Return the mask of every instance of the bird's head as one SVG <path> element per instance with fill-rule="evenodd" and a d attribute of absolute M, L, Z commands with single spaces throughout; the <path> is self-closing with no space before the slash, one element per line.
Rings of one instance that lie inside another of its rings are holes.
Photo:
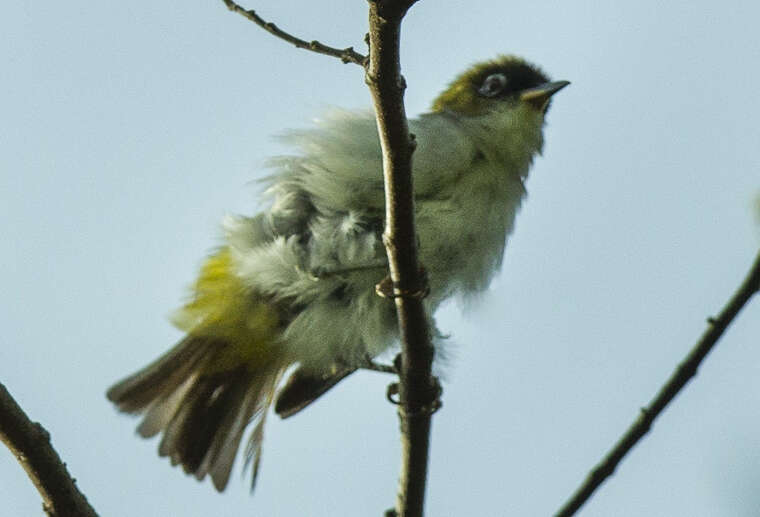
<path fill-rule="evenodd" d="M 551 82 L 541 70 L 516 56 L 501 56 L 496 59 L 476 64 L 461 74 L 434 100 L 431 111 L 436 112 L 449 111 L 459 115 L 470 116 L 485 115 L 497 109 L 516 109 L 527 107 L 543 115 L 548 109 L 552 95 L 569 84 L 568 80 Z"/>
<path fill-rule="evenodd" d="M 534 155 L 541 152 L 543 145 L 543 132 L 544 120 L 552 96 L 567 85 L 568 81 L 552 81 L 538 68 L 515 56 L 501 56 L 493 60 L 476 64 L 460 75 L 434 100 L 431 111 L 454 119 L 475 142 L 480 152 L 490 161 L 501 164 L 508 170 L 513 171 L 522 178 L 526 176 Z"/>

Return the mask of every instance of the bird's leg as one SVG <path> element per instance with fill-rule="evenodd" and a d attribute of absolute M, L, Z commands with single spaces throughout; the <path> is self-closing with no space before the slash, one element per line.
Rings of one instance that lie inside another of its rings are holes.
<path fill-rule="evenodd" d="M 414 290 L 407 290 L 398 288 L 394 283 L 390 276 L 387 276 L 375 286 L 375 290 L 378 295 L 382 297 L 391 299 L 396 298 L 406 298 L 425 299 L 430 293 L 430 289 L 428 281 L 427 272 L 423 266 L 420 266 L 419 273 L 422 285 L 420 289 Z"/>
<path fill-rule="evenodd" d="M 387 264 L 386 260 L 381 262 L 371 263 L 333 269 L 317 267 L 309 270 L 308 272 L 313 280 L 320 280 L 326 278 L 363 271 L 382 269 L 387 269 Z"/>
<path fill-rule="evenodd" d="M 375 362 L 369 355 L 365 355 L 363 363 L 359 367 L 362 369 L 384 373 L 397 374 L 398 371 L 395 365 L 388 365 Z"/>

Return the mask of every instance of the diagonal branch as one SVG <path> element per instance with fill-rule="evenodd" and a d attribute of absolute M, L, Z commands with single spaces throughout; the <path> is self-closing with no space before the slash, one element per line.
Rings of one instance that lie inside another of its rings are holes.
<path fill-rule="evenodd" d="M 32 422 L 18 405 L 4 386 L 0 383 L 0 441 L 5 443 L 25 470 L 39 492 L 43 499 L 43 509 L 51 517 L 97 517 L 96 513 L 76 486 L 75 481 L 69 474 L 65 465 L 51 445 L 49 433 L 38 423 Z"/>
<path fill-rule="evenodd" d="M 683 361 L 679 365 L 648 406 L 642 409 L 638 417 L 616 444 L 592 470 L 582 484 L 558 512 L 555 517 L 571 517 L 590 498 L 593 493 L 613 472 L 622 459 L 649 430 L 654 420 L 696 373 L 701 362 L 712 349 L 727 328 L 750 299 L 760 291 L 760 255 L 759 253 L 752 267 L 739 288 L 718 316 L 708 319 L 708 328 Z"/>
<path fill-rule="evenodd" d="M 303 40 L 284 31 L 271 22 L 268 22 L 262 18 L 253 10 L 247 10 L 231 0 L 223 0 L 230 11 L 236 12 L 254 23 L 273 35 L 301 49 L 305 49 L 316 53 L 338 58 L 344 63 L 353 63 L 365 67 L 368 59 L 367 57 L 355 51 L 352 46 L 342 49 L 328 46 L 316 40 L 310 41 Z"/>

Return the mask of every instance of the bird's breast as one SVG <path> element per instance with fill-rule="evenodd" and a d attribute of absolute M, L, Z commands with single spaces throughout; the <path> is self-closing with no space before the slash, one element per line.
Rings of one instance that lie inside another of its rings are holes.
<path fill-rule="evenodd" d="M 439 198 L 420 201 L 417 205 L 417 229 L 419 237 L 421 262 L 428 272 L 433 297 L 441 300 L 454 292 L 471 293 L 485 289 L 501 263 L 507 237 L 512 231 L 515 217 L 525 192 L 520 176 L 506 174 L 502 171 L 494 171 L 492 164 L 484 163 L 474 166 L 448 194 Z"/>

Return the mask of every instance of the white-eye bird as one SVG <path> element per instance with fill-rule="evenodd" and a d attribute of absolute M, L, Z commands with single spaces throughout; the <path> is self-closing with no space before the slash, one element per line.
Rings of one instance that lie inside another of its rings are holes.
<path fill-rule="evenodd" d="M 224 245 L 204 263 L 190 300 L 176 315 L 175 324 L 186 333 L 184 339 L 153 363 L 110 388 L 106 396 L 122 411 L 145 415 L 137 430 L 143 438 L 163 433 L 158 452 L 202 480 L 208 473 L 218 491 L 224 490 L 245 429 L 253 423 L 245 454 L 246 464 L 253 463 L 253 484 L 257 474 L 266 415 L 271 403 L 282 418 L 298 412 L 350 373 L 393 346 L 398 336 L 394 303 L 377 295 L 374 287 L 389 274 L 381 236 L 384 223 L 384 201 L 381 153 L 374 114 L 336 111 L 309 130 L 291 131 L 283 138 L 299 152 L 271 160 L 274 173 L 267 179 L 270 208 L 254 217 L 227 217 Z M 505 245 L 526 190 L 524 185 L 533 157 L 542 150 L 544 118 L 552 95 L 570 83 L 549 81 L 541 71 L 517 57 L 505 56 L 475 65 L 458 77 L 433 103 L 430 112 L 408 122 L 418 144 L 412 162 L 420 261 L 427 273 L 430 290 L 425 302 L 430 318 L 441 302 L 450 296 L 472 294 L 485 289 L 501 263 Z M 286 370 L 294 372 L 276 392 Z"/>

